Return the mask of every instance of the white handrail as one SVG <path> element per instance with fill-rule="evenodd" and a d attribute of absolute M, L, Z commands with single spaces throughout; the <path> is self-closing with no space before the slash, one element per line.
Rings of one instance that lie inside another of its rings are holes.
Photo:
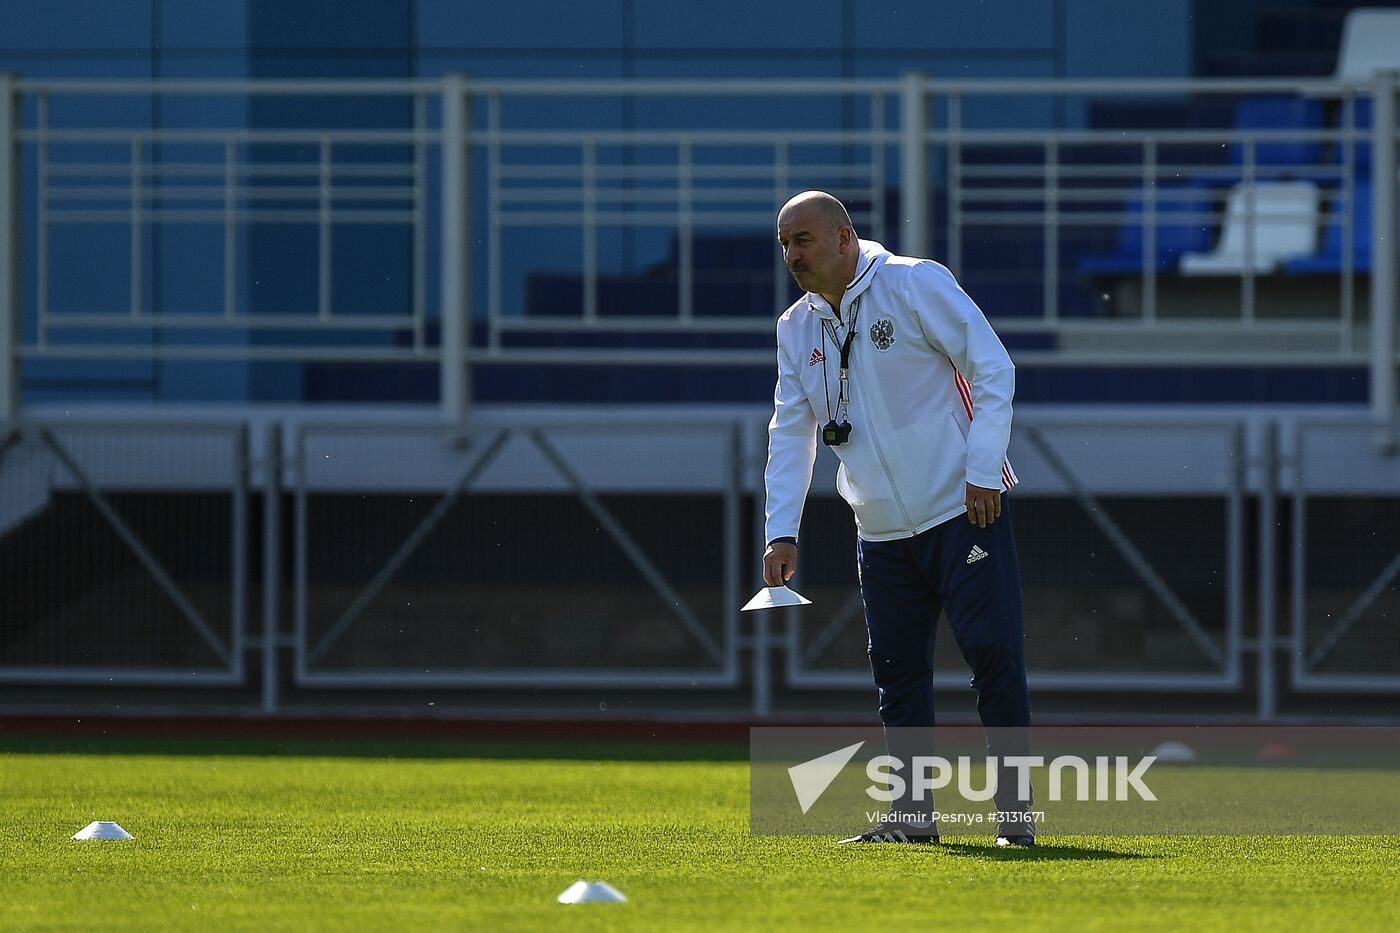
<path fill-rule="evenodd" d="M 709 301 L 719 270 L 697 258 L 710 244 L 700 233 L 753 235 L 754 252 L 730 282 L 783 305 L 793 289 L 780 260 L 764 263 L 758 238 L 770 236 L 774 210 L 795 189 L 821 186 L 848 199 L 862 236 L 892 226 L 900 249 L 961 266 L 976 238 L 1020 225 L 1038 238 L 1039 269 L 1007 266 L 999 281 L 1026 284 L 1031 304 L 998 321 L 1003 332 L 1049 334 L 1059 346 L 1021 354 L 1049 365 L 1109 359 L 1109 344 L 1082 338 L 1229 330 L 1283 340 L 1267 346 L 1242 338 L 1229 354 L 1302 362 L 1370 363 L 1376 422 L 1395 421 L 1394 313 L 1375 313 L 1371 347 L 1358 347 L 1352 316 L 1356 159 L 1372 148 L 1375 226 L 1370 304 L 1381 312 L 1395 304 L 1395 261 L 1383 232 L 1394 228 L 1394 113 L 1378 105 L 1373 127 L 1357 128 L 1349 106 L 1338 129 L 1088 129 L 1025 116 L 993 99 L 1020 101 L 1042 114 L 1045 101 L 1274 95 L 1353 99 L 1386 94 L 1380 83 L 1272 79 L 948 80 L 910 74 L 898 78 L 846 80 L 487 80 L 471 78 L 364 80 L 92 80 L 5 78 L 0 146 L 20 153 L 25 183 L 39 186 L 36 248 L 38 325 L 19 342 L 15 295 L 0 303 L 0 414 L 16 411 L 18 359 L 188 358 L 417 360 L 439 362 L 445 415 L 459 419 L 469 405 L 467 366 L 473 362 L 693 362 L 707 351 L 685 344 L 630 357 L 608 341 L 565 349 L 523 339 L 534 333 L 755 334 L 772 326 L 768 316 L 726 314 Z M 1240 274 L 1242 312 L 1227 321 L 1173 319 L 1174 276 L 1143 265 L 1136 298 L 1112 302 L 1117 318 L 1084 320 L 1062 306 L 1060 287 L 1075 280 L 1062 239 L 1096 228 L 1142 225 L 1142 254 L 1150 259 L 1169 228 L 1219 223 L 1225 198 L 1163 184 L 1192 178 L 1200 187 L 1267 174 L 1317 183 L 1324 229 L 1342 229 L 1341 307 L 1291 321 L 1274 315 L 1269 281 L 1247 269 Z M 69 98 L 171 97 L 378 97 L 405 102 L 405 125 L 358 128 L 331 125 L 247 126 L 244 122 L 150 125 L 148 107 L 127 127 L 120 107 L 97 109 L 90 125 L 75 122 Z M 235 274 L 243 231 L 254 222 L 315 227 L 315 308 L 244 309 Z M 214 307 L 146 308 L 155 292 L 140 231 L 167 224 L 201 224 L 223 232 L 223 268 Z M 50 283 L 74 272 L 59 266 L 48 239 L 97 223 L 128 228 L 132 241 L 119 323 L 105 305 L 53 308 Z M 397 306 L 354 315 L 341 306 L 331 271 L 356 265 L 333 252 L 343 226 L 404 227 L 414 248 L 401 275 L 413 283 Z M 660 307 L 617 308 L 619 243 L 650 226 L 664 231 L 646 249 L 672 244 L 653 269 L 667 281 Z M 534 100 L 578 101 L 681 100 L 685 106 L 635 126 L 582 116 L 551 124 L 527 117 Z M 524 316 L 522 281 L 537 267 L 577 275 L 579 303 L 555 319 Z M 326 335 L 382 331 L 386 341 L 372 345 L 216 343 L 193 336 L 219 329 L 289 333 L 304 325 Z M 711 128 L 687 119 L 688 105 L 782 98 L 770 122 L 727 121 L 710 108 Z M 568 229 L 581 245 L 577 255 L 522 253 L 536 232 Z M 1261 148 L 1284 142 L 1339 154 L 1298 164 L 1260 163 Z M 1186 343 L 1156 340 L 1119 350 L 1178 364 L 1196 359 Z M 840 101 L 846 125 L 812 123 L 787 101 Z M 160 345 L 87 337 L 84 328 L 162 331 Z M 0 205 L 19 221 L 19 189 L 0 192 Z M 431 301 L 437 302 L 443 341 L 429 344 Z M 762 353 L 734 346 L 720 354 L 727 360 L 758 360 Z M 887 218 L 886 187 L 898 185 L 899 217 Z M 1246 152 L 1245 165 L 1226 164 L 1216 146 Z M 468 326 L 479 315 L 488 324 L 483 348 Z M 289 147 L 302 147 L 321 158 L 298 162 Z M 425 299 L 422 286 L 435 274 L 441 290 Z M 1140 205 L 1127 204 L 1135 185 L 1145 186 Z M 447 146 L 463 158 L 435 159 Z M 425 257 L 432 229 L 440 247 Z"/>

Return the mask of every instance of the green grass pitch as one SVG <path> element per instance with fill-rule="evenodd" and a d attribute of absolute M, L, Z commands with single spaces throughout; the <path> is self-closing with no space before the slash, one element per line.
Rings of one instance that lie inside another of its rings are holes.
<path fill-rule="evenodd" d="M 311 742 L 87 742 L 11 739 L 0 750 L 0 929 L 378 930 L 1057 929 L 1392 930 L 1400 927 L 1400 838 L 1386 836 L 1044 837 L 1036 850 L 995 850 L 987 838 L 969 837 L 936 847 L 838 846 L 826 837 L 750 837 L 747 766 L 743 749 L 657 746 Z M 629 896 L 627 904 L 558 905 L 555 897 L 577 879 L 605 879 Z M 116 820 L 137 837 L 134 842 L 73 842 L 68 837 L 94 818 Z"/>

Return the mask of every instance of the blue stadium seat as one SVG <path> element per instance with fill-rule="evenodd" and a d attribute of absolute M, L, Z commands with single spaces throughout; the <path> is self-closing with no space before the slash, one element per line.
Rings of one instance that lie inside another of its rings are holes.
<path fill-rule="evenodd" d="M 1163 183 L 1158 186 L 1155 262 L 1158 271 L 1172 271 L 1183 253 L 1211 249 L 1214 223 L 1204 218 L 1216 209 L 1209 190 L 1203 183 L 1193 181 L 1184 183 Z M 1080 271 L 1093 275 L 1135 275 L 1144 271 L 1143 258 L 1145 224 L 1143 220 L 1144 201 L 1141 185 L 1124 202 L 1125 217 L 1119 230 L 1116 252 L 1108 255 L 1084 257 L 1079 264 Z M 1174 215 L 1187 215 L 1187 219 L 1174 219 Z"/>
<path fill-rule="evenodd" d="M 1289 129 L 1316 130 L 1323 126 L 1323 106 L 1321 100 L 1292 97 L 1257 97 L 1241 100 L 1235 107 L 1234 127 L 1239 130 L 1285 130 Z M 1320 161 L 1322 145 L 1319 140 L 1297 140 L 1259 141 L 1254 148 L 1254 160 L 1259 178 L 1277 178 L 1291 167 L 1314 165 Z M 1233 143 L 1229 151 L 1229 162 L 1233 165 L 1244 165 L 1244 143 Z"/>
<path fill-rule="evenodd" d="M 1337 274 L 1342 271 L 1343 237 L 1344 228 L 1340 220 L 1340 206 L 1334 201 L 1329 210 L 1330 219 L 1326 224 L 1322 247 L 1318 254 L 1289 261 L 1283 266 L 1286 272 L 1294 274 Z M 1372 190 L 1369 182 L 1357 182 L 1355 189 L 1352 222 L 1354 269 L 1359 272 L 1370 272 L 1372 256 Z"/>
<path fill-rule="evenodd" d="M 1311 255 L 1317 248 L 1319 191 L 1315 182 L 1302 180 L 1239 183 L 1232 188 L 1228 197 L 1226 215 L 1219 241 L 1211 252 L 1189 252 L 1181 258 L 1179 270 L 1183 275 L 1196 276 L 1240 275 L 1249 267 L 1257 275 L 1273 274 L 1282 262 Z"/>

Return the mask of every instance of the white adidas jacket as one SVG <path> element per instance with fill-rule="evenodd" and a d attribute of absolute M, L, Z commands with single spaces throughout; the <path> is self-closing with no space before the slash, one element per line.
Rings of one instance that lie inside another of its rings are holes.
<path fill-rule="evenodd" d="M 843 296 L 839 322 L 826 300 L 809 292 L 784 312 L 777 324 L 778 373 L 765 479 L 767 494 L 766 540 L 797 536 L 815 459 L 819 428 L 836 412 L 840 350 L 821 326 L 829 320 L 843 342 L 853 306 L 858 306 L 848 374 L 850 441 L 833 449 L 840 461 L 836 487 L 853 509 L 860 537 L 873 542 L 911 537 L 966 511 L 966 484 L 1008 490 L 1019 481 L 1005 457 L 1011 429 L 1014 365 L 986 318 L 945 267 L 936 262 L 893 255 L 878 243 L 863 240 L 855 278 Z"/>

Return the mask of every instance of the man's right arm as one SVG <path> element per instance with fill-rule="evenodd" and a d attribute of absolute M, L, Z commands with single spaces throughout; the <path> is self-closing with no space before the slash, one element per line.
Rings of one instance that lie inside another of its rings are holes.
<path fill-rule="evenodd" d="M 766 524 L 765 539 L 768 543 L 764 557 L 764 580 L 769 585 L 782 585 L 796 567 L 796 541 L 806 496 L 809 489 L 816 452 L 817 420 L 802 388 L 798 371 L 779 343 L 778 352 L 778 377 L 775 389 L 774 413 L 769 426 L 769 447 L 765 478 L 766 500 Z"/>

